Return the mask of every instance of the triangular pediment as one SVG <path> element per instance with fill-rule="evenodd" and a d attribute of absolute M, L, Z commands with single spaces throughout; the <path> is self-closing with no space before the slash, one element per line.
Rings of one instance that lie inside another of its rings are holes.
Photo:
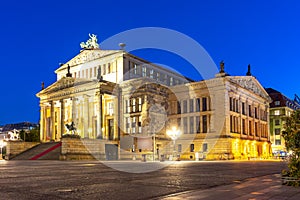
<path fill-rule="evenodd" d="M 51 85 L 39 92 L 37 95 L 38 96 L 45 94 L 49 94 L 62 90 L 74 87 L 75 86 L 79 86 L 87 83 L 94 82 L 95 82 L 94 80 L 86 79 L 75 79 L 71 77 L 63 77 L 63 78 L 57 81 Z"/>
<path fill-rule="evenodd" d="M 77 55 L 59 68 L 55 71 L 56 73 L 59 71 L 67 69 L 68 65 L 71 67 L 95 60 L 103 57 L 117 53 L 122 52 L 121 50 L 110 50 L 92 49 L 85 49 L 87 50 L 83 50 Z"/>
<path fill-rule="evenodd" d="M 243 88 L 251 91 L 259 96 L 264 97 L 262 98 L 268 99 L 271 103 L 271 99 L 268 94 L 262 86 L 257 80 L 255 77 L 251 76 L 231 76 L 227 78 L 229 79 L 229 81 L 238 85 Z"/>

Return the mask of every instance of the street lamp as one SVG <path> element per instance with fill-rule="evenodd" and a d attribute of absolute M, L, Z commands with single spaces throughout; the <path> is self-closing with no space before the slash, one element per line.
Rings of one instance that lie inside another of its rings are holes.
<path fill-rule="evenodd" d="M 177 138 L 180 136 L 181 133 L 182 132 L 175 127 L 171 127 L 173 128 L 171 130 L 167 130 L 166 134 L 173 140 L 174 152 L 175 155 L 173 156 L 176 156 L 176 148 L 175 143 Z"/>
<path fill-rule="evenodd" d="M 0 156 L 0 160 L 4 159 L 3 158 L 2 154 L 2 150 L 5 145 L 5 142 L 2 140 L 0 140 L 0 150 L 1 148 Z"/>

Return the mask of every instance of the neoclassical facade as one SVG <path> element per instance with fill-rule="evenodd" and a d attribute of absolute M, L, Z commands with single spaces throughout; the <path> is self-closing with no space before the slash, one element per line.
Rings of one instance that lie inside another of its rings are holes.
<path fill-rule="evenodd" d="M 81 140 L 102 141 L 98 144 L 103 145 L 104 159 L 140 159 L 142 155 L 147 155 L 151 159 L 155 160 L 163 157 L 171 159 L 177 157 L 184 159 L 234 159 L 267 158 L 271 151 L 268 124 L 268 118 L 270 98 L 256 78 L 250 75 L 246 76 L 230 76 L 224 72 L 224 65 L 221 63 L 221 70 L 213 79 L 196 82 L 172 71 L 156 65 L 135 56 L 123 50 L 103 50 L 92 43 L 88 45 L 82 45 L 83 49 L 79 54 L 66 63 L 61 65 L 55 72 L 57 76 L 57 81 L 48 87 L 41 90 L 37 95 L 40 99 L 40 138 L 42 142 L 53 141 L 60 141 L 63 135 L 70 134 L 80 135 Z M 176 137 L 171 137 L 167 134 L 172 130 L 176 130 Z M 109 145 L 113 145 L 116 152 L 109 152 L 105 148 L 109 149 Z M 90 41 L 94 38 L 92 34 Z"/>

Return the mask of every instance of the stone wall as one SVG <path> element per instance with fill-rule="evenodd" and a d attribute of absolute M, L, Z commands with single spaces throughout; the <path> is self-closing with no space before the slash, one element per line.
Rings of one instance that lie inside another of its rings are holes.
<path fill-rule="evenodd" d="M 32 142 L 14 141 L 8 141 L 6 147 L 6 159 L 10 159 L 23 152 L 27 150 L 32 148 L 37 145 L 41 143 L 37 142 Z"/>
<path fill-rule="evenodd" d="M 117 142 L 113 141 L 100 140 L 90 139 L 65 138 L 64 138 L 62 138 L 62 147 L 61 151 L 60 160 L 106 160 L 105 148 L 105 144 L 117 144 Z"/>

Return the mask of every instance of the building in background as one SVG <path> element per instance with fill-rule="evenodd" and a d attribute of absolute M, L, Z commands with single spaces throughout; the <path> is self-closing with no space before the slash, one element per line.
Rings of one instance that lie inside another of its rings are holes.
<path fill-rule="evenodd" d="M 272 144 L 272 149 L 274 154 L 278 156 L 284 156 L 286 153 L 286 149 L 284 140 L 281 134 L 283 130 L 284 132 L 285 126 L 286 118 L 290 116 L 292 112 L 298 109 L 300 109 L 300 105 L 299 98 L 296 94 L 294 100 L 290 99 L 280 92 L 272 88 L 267 88 L 266 90 L 271 98 L 272 98 L 272 103 L 270 103 L 270 140 Z"/>
<path fill-rule="evenodd" d="M 81 43 L 82 49 L 80 53 L 55 71 L 58 80 L 47 88 L 43 88 L 37 95 L 40 99 L 40 138 L 42 142 L 53 141 L 60 141 L 65 134 L 78 134 L 86 144 L 97 143 L 97 148 L 101 146 L 100 153 L 104 159 L 129 159 L 140 158 L 143 154 L 158 160 L 163 155 L 170 158 L 178 155 L 182 159 L 231 159 L 268 158 L 270 150 L 268 118 L 270 98 L 267 93 L 257 80 L 250 74 L 250 65 L 246 76 L 230 76 L 224 72 L 224 62 L 220 63 L 220 71 L 213 79 L 195 82 L 177 73 L 146 61 L 123 50 L 103 50 L 99 48 L 95 35 L 90 35 L 90 39 L 85 43 Z"/>

